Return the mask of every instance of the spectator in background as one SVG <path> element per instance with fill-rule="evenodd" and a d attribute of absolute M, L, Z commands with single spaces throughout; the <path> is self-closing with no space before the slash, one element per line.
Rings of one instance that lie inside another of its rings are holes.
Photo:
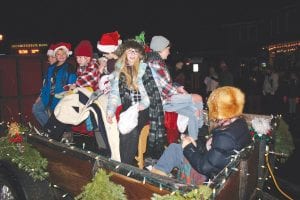
<path fill-rule="evenodd" d="M 288 100 L 289 110 L 288 112 L 290 116 L 292 119 L 296 117 L 297 107 L 298 102 L 299 104 L 300 89 L 299 84 L 299 80 L 297 75 L 295 72 L 291 72 L 289 77 L 288 84 Z"/>
<path fill-rule="evenodd" d="M 249 113 L 258 114 L 262 113 L 261 112 L 261 101 L 262 91 L 261 91 L 263 80 L 263 75 L 259 70 L 259 68 L 256 64 L 251 70 L 249 74 L 248 79 L 246 83 L 247 106 L 248 110 Z"/>
<path fill-rule="evenodd" d="M 174 82 L 179 84 L 181 86 L 185 86 L 185 82 L 186 78 L 183 68 L 184 64 L 182 61 L 177 61 L 175 65 L 174 78 Z"/>
<path fill-rule="evenodd" d="M 206 86 L 206 97 L 208 98 L 209 96 L 212 92 L 214 90 L 219 86 L 219 82 L 218 75 L 216 72 L 214 67 L 212 66 L 210 66 L 208 70 L 208 74 L 209 75 L 204 78 L 204 82 Z"/>
<path fill-rule="evenodd" d="M 277 72 L 272 68 L 270 68 L 266 70 L 266 73 L 264 78 L 263 87 L 263 92 L 262 90 L 264 100 L 263 101 L 266 114 L 277 114 L 279 103 L 279 99 L 277 91 L 279 86 L 279 76 Z"/>
<path fill-rule="evenodd" d="M 234 82 L 233 74 L 230 71 L 228 66 L 224 60 L 223 59 L 220 63 L 219 68 L 220 68 L 219 77 L 219 87 L 226 86 L 233 86 Z"/>
<path fill-rule="evenodd" d="M 76 68 L 67 62 L 67 58 L 72 54 L 71 47 L 70 43 L 61 42 L 53 46 L 53 55 L 55 55 L 57 62 L 49 66 L 44 82 L 43 86 L 41 90 L 41 93 L 33 105 L 32 110 L 33 114 L 42 127 L 46 124 L 49 118 L 48 109 L 52 114 L 55 107 L 59 101 L 59 99 L 55 97 L 55 94 L 58 94 L 64 91 L 64 85 L 71 84 L 75 82 L 77 77 L 76 74 Z"/>

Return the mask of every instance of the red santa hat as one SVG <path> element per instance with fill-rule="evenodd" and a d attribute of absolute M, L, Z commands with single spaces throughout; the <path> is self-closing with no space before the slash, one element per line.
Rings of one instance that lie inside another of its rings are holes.
<path fill-rule="evenodd" d="M 80 56 L 93 57 L 93 48 L 91 43 L 89 42 L 91 41 L 86 40 L 82 40 L 77 46 L 74 51 L 75 56 Z"/>
<path fill-rule="evenodd" d="M 99 51 L 106 53 L 110 53 L 115 51 L 122 42 L 122 40 L 120 38 L 120 33 L 119 35 L 118 31 L 114 31 L 116 32 L 112 32 L 103 34 L 97 44 L 97 49 L 98 47 Z"/>
<path fill-rule="evenodd" d="M 47 52 L 47 56 L 55 56 L 54 52 L 55 46 L 56 45 L 52 44 L 49 46 L 49 48 Z"/>
<path fill-rule="evenodd" d="M 54 55 L 56 54 L 57 50 L 62 49 L 65 51 L 68 56 L 72 55 L 71 46 L 71 44 L 69 43 L 61 42 L 57 44 L 56 43 L 54 50 Z"/>

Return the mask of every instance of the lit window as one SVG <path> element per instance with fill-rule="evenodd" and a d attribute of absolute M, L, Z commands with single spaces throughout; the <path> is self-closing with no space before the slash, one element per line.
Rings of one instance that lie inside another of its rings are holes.
<path fill-rule="evenodd" d="M 18 53 L 24 55 L 24 54 L 28 54 L 29 53 L 27 49 L 22 49 L 24 50 L 18 50 Z"/>
<path fill-rule="evenodd" d="M 32 54 L 36 54 L 39 53 L 39 49 L 32 49 L 31 52 Z"/>

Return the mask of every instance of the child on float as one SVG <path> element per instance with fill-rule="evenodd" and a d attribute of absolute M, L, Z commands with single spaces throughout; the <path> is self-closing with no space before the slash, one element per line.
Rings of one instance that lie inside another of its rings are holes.
<path fill-rule="evenodd" d="M 197 94 L 189 94 L 186 90 L 185 92 L 184 86 L 177 86 L 173 83 L 168 69 L 165 61 L 168 57 L 170 53 L 170 43 L 168 39 L 163 36 L 153 36 L 150 45 L 152 52 L 148 53 L 146 62 L 150 67 L 152 71 L 153 76 L 160 93 L 162 99 L 163 107 L 164 111 L 171 112 L 176 112 L 189 118 L 188 123 L 188 131 L 190 136 L 196 141 L 198 137 L 198 131 L 203 125 L 203 117 L 202 113 L 203 107 L 202 97 Z"/>
<path fill-rule="evenodd" d="M 186 174 L 191 174 L 191 171 L 195 171 L 201 174 L 200 178 L 202 182 L 207 178 L 212 178 L 220 172 L 230 161 L 230 156 L 235 154 L 236 151 L 238 151 L 251 144 L 252 141 L 246 121 L 242 116 L 242 114 L 245 102 L 245 95 L 240 89 L 230 86 L 226 86 L 215 89 L 208 98 L 209 119 L 215 124 L 211 131 L 212 138 L 208 139 L 204 148 L 200 148 L 192 137 L 183 135 L 181 144 L 171 144 L 165 151 L 154 167 L 149 169 L 154 173 L 162 175 L 166 175 L 170 173 L 174 167 L 178 167 L 180 169 L 190 169 L 192 170 Z M 190 166 L 192 167 L 186 167 L 186 165 Z M 205 149 L 203 151 L 199 149 Z M 203 175 L 205 176 L 203 180 Z"/>
<path fill-rule="evenodd" d="M 60 99 L 55 97 L 55 95 L 60 93 L 64 90 L 63 86 L 74 83 L 77 77 L 75 72 L 75 68 L 71 64 L 67 62 L 67 58 L 72 54 L 71 48 L 71 44 L 63 42 L 59 43 L 51 46 L 47 53 L 48 54 L 48 58 L 50 65 L 47 70 L 46 76 L 39 96 L 35 102 L 32 108 L 33 114 L 39 123 L 42 127 L 46 124 L 49 118 L 48 110 L 52 114 L 54 110 Z"/>
<path fill-rule="evenodd" d="M 143 127 L 148 123 L 149 117 L 149 113 L 148 109 L 150 102 L 143 84 L 142 79 L 147 65 L 144 63 L 142 61 L 144 54 L 144 47 L 140 44 L 134 40 L 126 40 L 120 47 L 121 55 L 117 61 L 115 67 L 114 78 L 112 82 L 112 88 L 109 94 L 106 118 L 109 123 L 113 123 L 116 119 L 115 118 L 115 114 L 118 107 L 122 104 L 122 109 L 121 113 L 127 110 L 131 106 L 138 103 L 138 122 L 136 127 L 128 133 L 124 134 L 120 133 L 120 150 L 121 162 L 129 164 L 134 164 L 134 159 L 137 152 L 138 143 L 139 135 Z M 128 123 L 133 123 L 129 121 Z"/>

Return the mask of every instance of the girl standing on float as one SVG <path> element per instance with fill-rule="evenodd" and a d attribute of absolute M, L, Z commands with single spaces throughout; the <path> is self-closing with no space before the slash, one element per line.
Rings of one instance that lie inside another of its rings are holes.
<path fill-rule="evenodd" d="M 133 164 L 133 161 L 137 151 L 139 135 L 141 131 L 144 126 L 148 122 L 149 116 L 148 109 L 150 102 L 145 89 L 142 81 L 142 77 L 145 73 L 146 65 L 142 60 L 144 54 L 144 50 L 143 46 L 134 40 L 127 40 L 119 47 L 121 51 L 121 55 L 117 61 L 115 66 L 114 79 L 112 82 L 112 88 L 109 97 L 107 108 L 107 122 L 112 123 L 118 106 L 122 105 L 122 112 L 127 110 L 131 105 L 138 103 L 138 125 L 133 130 L 126 134 L 120 133 L 120 150 L 121 162 L 129 164 Z"/>

